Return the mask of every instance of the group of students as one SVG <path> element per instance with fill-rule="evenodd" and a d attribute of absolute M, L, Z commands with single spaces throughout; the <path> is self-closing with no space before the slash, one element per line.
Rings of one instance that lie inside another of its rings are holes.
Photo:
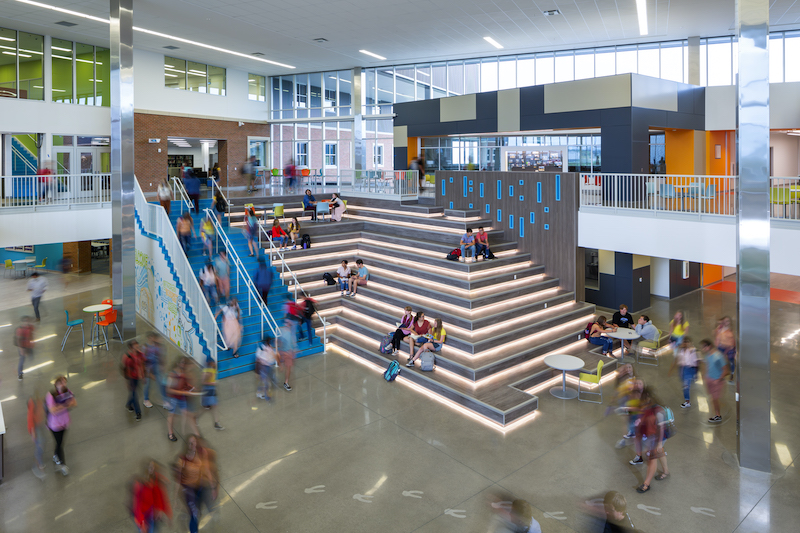
<path fill-rule="evenodd" d="M 436 318 L 433 325 L 426 319 L 423 311 L 418 311 L 415 316 L 411 307 L 406 306 L 397 328 L 392 335 L 391 342 L 392 356 L 397 357 L 401 352 L 401 342 L 407 342 L 409 346 L 409 355 L 406 367 L 414 367 L 416 360 L 421 358 L 425 352 L 432 354 L 440 352 L 446 341 L 447 334 L 441 318 Z M 431 355 L 430 364 L 434 364 L 435 356 Z M 432 368 L 423 368 L 423 370 L 432 370 Z M 427 365 L 426 361 L 423 366 Z"/>
<path fill-rule="evenodd" d="M 473 234 L 472 228 L 467 228 L 465 234 L 461 237 L 460 244 L 460 261 L 465 262 L 468 252 L 471 256 L 473 261 L 476 261 L 478 256 L 482 256 L 486 259 L 495 259 L 489 248 L 488 236 L 483 227 L 479 227 L 478 234 Z"/>
<path fill-rule="evenodd" d="M 332 193 L 331 200 L 328 201 L 331 220 L 335 222 L 341 221 L 343 215 L 346 208 L 345 204 L 338 193 Z M 310 216 L 312 221 L 317 221 L 317 204 L 323 201 L 318 201 L 312 193 L 310 189 L 306 189 L 303 201 L 304 214 Z"/>
<path fill-rule="evenodd" d="M 348 260 L 342 260 L 336 272 L 337 280 L 341 293 L 341 297 L 347 294 L 351 297 L 355 297 L 359 286 L 367 286 L 369 278 L 369 270 L 364 264 L 362 259 L 356 259 L 356 268 L 350 268 Z"/>
<path fill-rule="evenodd" d="M 607 317 L 600 315 L 587 329 L 587 338 L 590 343 L 602 347 L 603 356 L 613 355 L 613 339 L 603 335 L 605 333 L 614 333 L 620 328 L 634 329 L 640 337 L 632 341 L 623 341 L 623 351 L 629 352 L 641 348 L 656 348 L 659 332 L 647 315 L 641 315 L 634 325 L 634 318 L 628 311 L 627 305 L 621 304 L 618 311 L 613 315 L 611 323 L 607 323 Z"/>

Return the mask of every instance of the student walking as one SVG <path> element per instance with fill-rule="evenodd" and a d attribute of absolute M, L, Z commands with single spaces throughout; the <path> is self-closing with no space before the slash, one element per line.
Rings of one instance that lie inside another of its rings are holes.
<path fill-rule="evenodd" d="M 669 324 L 670 332 L 670 341 L 673 351 L 679 344 L 680 346 L 683 337 L 688 331 L 689 327 L 689 323 L 686 319 L 683 311 L 678 310 Z"/>
<path fill-rule="evenodd" d="M 213 475 L 210 471 L 210 464 L 205 449 L 200 446 L 196 435 L 189 435 L 186 440 L 186 446 L 184 452 L 177 459 L 174 469 L 176 480 L 180 487 L 189 515 L 189 529 L 191 533 L 197 533 L 199 528 L 200 510 L 203 498 L 203 489 Z"/>
<path fill-rule="evenodd" d="M 252 257 L 258 253 L 258 248 L 256 241 L 259 229 L 259 223 L 255 213 L 255 209 L 252 207 L 245 211 L 245 235 L 247 239 L 249 251 L 250 251 L 249 257 Z"/>
<path fill-rule="evenodd" d="M 200 272 L 199 277 L 203 292 L 207 300 L 209 305 L 212 309 L 216 306 L 218 301 L 217 288 L 217 277 L 213 263 L 209 261 L 206 264 Z"/>
<path fill-rule="evenodd" d="M 256 363 L 260 384 L 257 388 L 256 395 L 257 398 L 269 401 L 271 399 L 269 395 L 270 389 L 276 384 L 274 372 L 277 361 L 277 355 L 272 345 L 273 339 L 267 335 L 259 344 L 256 351 Z"/>
<path fill-rule="evenodd" d="M 158 522 L 165 517 L 171 521 L 172 517 L 172 512 L 166 488 L 167 479 L 161 474 L 159 465 L 152 460 L 147 463 L 147 470 L 143 478 L 135 481 L 133 485 L 132 508 L 133 515 L 137 526 L 142 533 L 154 533 L 157 528 Z"/>
<path fill-rule="evenodd" d="M 193 219 L 187 210 L 178 220 L 176 226 L 176 230 L 181 245 L 185 254 L 188 255 L 188 252 L 191 246 L 191 241 L 192 237 L 196 236 Z"/>
<path fill-rule="evenodd" d="M 203 246 L 203 255 L 208 257 L 210 262 L 213 255 L 213 246 L 216 234 L 216 230 L 212 220 L 211 215 L 207 215 L 201 222 L 201 239 Z"/>
<path fill-rule="evenodd" d="M 41 299 L 48 287 L 48 283 L 46 279 L 37 272 L 35 272 L 31 275 L 31 279 L 28 281 L 27 290 L 32 292 L 31 299 L 36 321 L 40 322 L 40 316 L 39 307 Z"/>
<path fill-rule="evenodd" d="M 302 326 L 305 326 L 308 341 L 311 342 L 313 337 L 313 328 L 312 326 L 313 316 L 316 312 L 316 302 L 310 295 L 306 295 L 303 300 L 300 306 L 301 316 L 300 314 L 301 322 L 298 326 L 300 340 L 303 341 Z"/>
<path fill-rule="evenodd" d="M 262 257 L 258 257 L 258 266 L 256 271 L 252 278 L 256 289 L 260 292 L 263 303 L 266 305 L 268 304 L 268 296 L 273 280 L 273 273 L 271 268 L 267 265 L 265 259 Z"/>
<path fill-rule="evenodd" d="M 295 332 L 295 323 L 290 317 L 285 317 L 284 324 L 281 328 L 281 334 L 279 338 L 279 343 L 280 363 L 284 370 L 284 382 L 283 386 L 286 391 L 293 391 L 289 383 L 294 360 L 297 349 L 296 333 Z"/>
<path fill-rule="evenodd" d="M 714 411 L 714 415 L 707 420 L 711 423 L 717 423 L 722 421 L 720 409 L 720 400 L 725 378 L 730 372 L 725 356 L 712 344 L 710 340 L 705 339 L 700 342 L 703 358 L 703 377 L 709 394 L 711 398 Z"/>
<path fill-rule="evenodd" d="M 32 470 L 35 476 L 41 480 L 45 477 L 44 470 L 45 466 L 42 460 L 43 452 L 42 432 L 45 419 L 44 401 L 41 396 L 38 390 L 28 401 L 27 423 L 29 435 L 31 436 L 34 446 L 35 459 L 36 463 Z"/>
<path fill-rule="evenodd" d="M 123 368 L 125 377 L 128 382 L 128 386 L 130 394 L 126 407 L 128 411 L 136 413 L 136 421 L 140 421 L 142 417 L 140 408 L 137 397 L 137 392 L 139 381 L 144 378 L 145 373 L 144 366 L 145 368 L 144 356 L 138 342 L 134 340 L 128 343 L 128 349 L 126 353 L 123 357 Z"/>
<path fill-rule="evenodd" d="M 176 364 L 169 376 L 166 390 L 169 400 L 170 405 L 169 414 L 167 417 L 168 433 L 168 440 L 175 442 L 179 439 L 174 436 L 173 429 L 174 418 L 176 411 L 180 411 L 183 415 L 182 433 L 185 429 L 185 423 L 187 418 L 195 434 L 199 434 L 199 430 L 196 424 L 195 418 L 188 407 L 188 397 L 193 394 L 194 388 L 191 384 L 187 375 L 187 366 L 189 362 L 187 357 L 182 357 Z"/>
<path fill-rule="evenodd" d="M 148 408 L 152 408 L 153 406 L 149 399 L 150 384 L 154 381 L 158 387 L 161 397 L 162 405 L 164 409 L 168 409 L 167 397 L 164 379 L 164 357 L 158 334 L 154 332 L 150 332 L 147 336 L 147 343 L 145 347 L 145 374 L 144 399 L 143 404 Z"/>
<path fill-rule="evenodd" d="M 215 258 L 214 263 L 217 279 L 217 285 L 219 296 L 221 302 L 227 302 L 230 295 L 230 268 L 228 260 L 227 252 L 225 249 L 221 249 L 217 257 Z"/>
<path fill-rule="evenodd" d="M 167 178 L 164 178 L 159 184 L 157 189 L 157 193 L 160 204 L 164 209 L 168 217 L 169 217 L 171 210 L 172 193 Z"/>
<path fill-rule="evenodd" d="M 19 358 L 18 367 L 18 380 L 22 382 L 25 357 L 31 356 L 33 345 L 33 339 L 34 327 L 29 317 L 25 316 L 21 318 L 21 323 L 15 331 L 14 342 L 18 349 Z"/>
<path fill-rule="evenodd" d="M 669 371 L 668 376 L 672 375 L 674 369 L 677 367 L 682 381 L 683 389 L 684 401 L 681 405 L 682 409 L 691 407 L 690 394 L 690 388 L 696 377 L 698 361 L 697 354 L 690 337 L 684 336 L 682 342 L 678 348 L 672 365 Z"/>
<path fill-rule="evenodd" d="M 718 350 L 726 356 L 730 367 L 730 382 L 733 382 L 736 366 L 736 356 L 737 352 L 736 345 L 736 338 L 732 330 L 732 319 L 728 316 L 724 316 L 719 321 L 715 331 L 715 343 Z"/>
<path fill-rule="evenodd" d="M 670 477 L 666 455 L 664 448 L 664 443 L 667 437 L 667 429 L 668 423 L 664 409 L 660 406 L 651 389 L 647 386 L 643 391 L 641 397 L 641 404 L 642 414 L 641 421 L 637 428 L 637 439 L 646 436 L 648 451 L 644 453 L 647 460 L 647 472 L 644 481 L 636 490 L 640 493 L 648 492 L 653 479 L 661 481 Z M 656 476 L 657 468 L 660 462 L 662 471 Z"/>
<path fill-rule="evenodd" d="M 217 430 L 224 430 L 224 428 L 219 422 L 219 416 L 217 408 L 218 399 L 217 394 L 217 364 L 212 358 L 206 361 L 206 366 L 203 370 L 203 396 L 201 402 L 204 408 L 211 411 L 214 421 L 214 428 Z"/>
<path fill-rule="evenodd" d="M 236 358 L 239 356 L 238 352 L 241 342 L 242 331 L 241 318 L 241 311 L 236 298 L 231 298 L 228 304 L 221 308 L 222 318 L 223 316 L 222 324 L 223 334 L 227 345 L 230 350 L 233 357 Z"/>
<path fill-rule="evenodd" d="M 73 394 L 67 387 L 67 379 L 63 376 L 57 376 L 54 382 L 54 389 L 48 393 L 45 399 L 47 411 L 47 426 L 53 434 L 55 441 L 55 448 L 53 460 L 57 468 L 61 470 L 62 475 L 67 476 L 69 472 L 65 459 L 63 444 L 66 432 L 70 424 L 70 417 L 69 410 L 78 406 Z"/>

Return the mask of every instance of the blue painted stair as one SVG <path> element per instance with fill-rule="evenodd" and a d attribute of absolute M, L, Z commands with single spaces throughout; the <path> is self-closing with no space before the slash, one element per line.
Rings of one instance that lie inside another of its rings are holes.
<path fill-rule="evenodd" d="M 36 175 L 38 168 L 38 157 L 34 154 L 22 143 L 12 136 L 12 146 L 14 149 L 12 155 L 12 176 L 19 176 Z"/>
<path fill-rule="evenodd" d="M 261 339 L 261 316 L 255 304 L 248 310 L 248 292 L 242 282 L 237 292 L 235 277 L 234 265 L 231 263 L 231 296 L 237 298 L 242 312 L 242 321 L 243 325 L 242 340 L 238 358 L 234 358 L 230 350 L 218 350 L 218 369 L 220 379 L 253 370 L 255 365 L 255 353 L 258 343 Z M 292 297 L 286 285 L 280 284 L 280 275 L 273 266 L 269 265 L 273 269 L 274 281 L 268 296 L 267 307 L 280 326 L 285 316 L 286 305 Z M 250 257 L 246 239 L 239 227 L 230 228 L 227 221 L 223 219 L 223 226 L 249 277 L 256 270 L 258 263 L 256 257 Z M 208 259 L 203 254 L 202 245 L 199 238 L 204 209 L 211 207 L 211 200 L 200 199 L 200 215 L 192 214 L 198 239 L 194 239 L 188 254 L 188 258 L 194 272 L 198 275 Z M 320 353 L 324 350 L 321 339 L 315 335 L 310 342 L 306 340 L 298 344 L 298 357 Z M 172 201 L 170 219 L 174 227 L 180 215 L 181 207 L 179 202 Z M 264 334 L 272 334 L 264 323 Z M 221 316 L 218 320 L 221 329 Z"/>

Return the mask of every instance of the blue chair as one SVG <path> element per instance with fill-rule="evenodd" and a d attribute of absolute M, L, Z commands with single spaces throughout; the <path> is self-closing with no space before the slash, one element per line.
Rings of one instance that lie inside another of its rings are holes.
<path fill-rule="evenodd" d="M 660 195 L 664 203 L 664 209 L 666 209 L 666 200 L 669 199 L 673 199 L 673 200 L 678 198 L 675 188 L 673 184 L 660 184 Z"/>
<path fill-rule="evenodd" d="M 713 203 L 716 199 L 716 189 L 715 184 L 709 184 L 705 189 L 704 193 L 701 193 L 700 198 L 702 200 L 708 200 Z M 711 212 L 709 209 L 704 212 Z"/>
<path fill-rule="evenodd" d="M 80 326 L 82 333 L 82 347 L 85 343 L 85 337 L 83 325 L 84 319 L 70 320 L 68 310 L 65 310 L 66 318 L 66 324 L 68 328 L 62 341 L 61 350 L 63 352 L 66 342 L 71 331 L 73 327 Z"/>

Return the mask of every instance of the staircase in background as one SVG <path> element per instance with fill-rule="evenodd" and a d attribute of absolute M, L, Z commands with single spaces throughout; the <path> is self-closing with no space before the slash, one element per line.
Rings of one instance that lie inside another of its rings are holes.
<path fill-rule="evenodd" d="M 36 175 L 38 171 L 38 157 L 33 153 L 22 143 L 17 139 L 12 136 L 12 176 L 21 176 Z"/>
<path fill-rule="evenodd" d="M 223 378 L 254 370 L 256 348 L 262 337 L 261 316 L 257 306 L 248 307 L 248 293 L 243 283 L 237 288 L 234 272 L 236 267 L 231 263 L 231 297 L 236 297 L 242 311 L 242 321 L 243 325 L 242 340 L 238 358 L 234 358 L 230 350 L 218 352 L 218 365 L 219 377 Z M 292 296 L 285 285 L 280 283 L 280 276 L 274 267 L 269 264 L 269 257 L 264 256 L 269 266 L 273 270 L 274 280 L 268 298 L 267 307 L 280 326 L 285 316 L 285 309 Z M 222 224 L 230 241 L 237 253 L 248 276 L 255 272 L 258 264 L 256 257 L 248 257 L 249 253 L 246 238 L 239 227 L 231 227 L 224 216 Z M 208 259 L 203 255 L 203 249 L 199 237 L 203 210 L 211 207 L 211 200 L 201 198 L 200 203 L 201 215 L 191 213 L 194 220 L 195 231 L 198 236 L 193 242 L 187 257 L 194 271 L 197 276 Z M 297 358 L 323 352 L 322 341 L 315 335 L 311 342 L 305 340 L 298 345 Z M 170 220 L 174 227 L 181 212 L 181 201 L 172 201 Z M 264 333 L 269 334 L 269 328 L 264 324 Z M 222 330 L 220 315 L 218 321 Z"/>

